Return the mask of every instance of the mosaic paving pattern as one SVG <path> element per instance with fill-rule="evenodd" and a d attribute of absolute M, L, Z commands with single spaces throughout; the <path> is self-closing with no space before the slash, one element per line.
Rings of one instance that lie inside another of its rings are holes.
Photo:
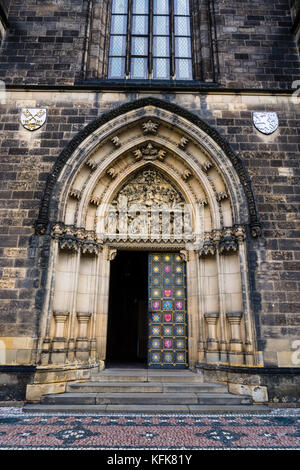
<path fill-rule="evenodd" d="M 124 450 L 137 449 L 185 450 L 212 449 L 295 449 L 300 450 L 300 410 L 273 412 L 264 414 L 192 415 L 130 415 L 71 414 L 28 414 L 19 409 L 13 409 L 1 408 L 0 413 L 0 449 L 71 449 L 96 450 L 119 449 Z"/>

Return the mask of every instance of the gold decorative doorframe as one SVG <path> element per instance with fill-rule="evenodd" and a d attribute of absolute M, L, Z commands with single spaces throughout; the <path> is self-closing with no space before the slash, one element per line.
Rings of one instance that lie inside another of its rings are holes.
<path fill-rule="evenodd" d="M 36 374 L 48 374 L 53 370 L 75 370 L 71 380 L 88 378 L 92 370 L 105 367 L 110 269 L 110 263 L 118 249 L 144 249 L 148 251 L 180 251 L 185 258 L 187 271 L 188 351 L 190 368 L 200 363 L 229 364 L 254 366 L 261 363 L 261 355 L 257 352 L 254 322 L 250 304 L 246 249 L 247 228 L 250 218 L 246 197 L 238 175 L 223 149 L 206 133 L 195 124 L 169 110 L 149 105 L 142 108 L 139 113 L 132 111 L 117 116 L 94 131 L 76 148 L 57 180 L 57 194 L 60 202 L 51 231 L 51 243 L 47 285 L 38 341 L 40 365 Z M 168 229 L 164 231 L 163 216 L 164 210 L 169 214 Z"/>

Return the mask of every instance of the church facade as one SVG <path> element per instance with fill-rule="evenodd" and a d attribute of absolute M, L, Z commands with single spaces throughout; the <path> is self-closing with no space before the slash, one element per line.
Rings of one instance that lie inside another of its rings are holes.
<path fill-rule="evenodd" d="M 0 348 L 0 401 L 25 400 L 38 403 L 43 395 L 64 392 L 69 382 L 87 379 L 113 365 L 172 370 L 190 369 L 201 374 L 206 382 L 227 383 L 230 393 L 250 395 L 256 403 L 300 405 L 299 182 L 300 109 L 299 2 L 284 0 L 261 1 L 189 0 L 27 0 L 25 7 L 19 0 L 1 1 L 0 97 L 1 121 Z"/>

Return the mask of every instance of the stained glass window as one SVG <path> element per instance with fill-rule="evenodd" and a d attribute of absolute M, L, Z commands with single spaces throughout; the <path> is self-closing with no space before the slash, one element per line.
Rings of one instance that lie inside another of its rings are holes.
<path fill-rule="evenodd" d="M 167 79 L 192 80 L 192 54 L 189 0 L 112 0 L 112 7 L 109 54 L 109 67 L 108 78 L 151 79 Z"/>

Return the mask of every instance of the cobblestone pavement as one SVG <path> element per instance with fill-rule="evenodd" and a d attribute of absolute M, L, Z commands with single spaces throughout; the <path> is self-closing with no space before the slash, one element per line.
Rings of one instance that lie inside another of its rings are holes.
<path fill-rule="evenodd" d="M 137 450 L 148 449 L 171 450 L 200 450 L 245 449 L 258 450 L 267 449 L 300 450 L 300 409 L 277 409 L 266 413 L 252 414 L 201 414 L 143 415 L 127 414 L 65 413 L 50 414 L 34 413 L 24 413 L 21 408 L 0 407 L 0 450 L 7 450 L 56 450 L 60 449 L 81 450 Z"/>

